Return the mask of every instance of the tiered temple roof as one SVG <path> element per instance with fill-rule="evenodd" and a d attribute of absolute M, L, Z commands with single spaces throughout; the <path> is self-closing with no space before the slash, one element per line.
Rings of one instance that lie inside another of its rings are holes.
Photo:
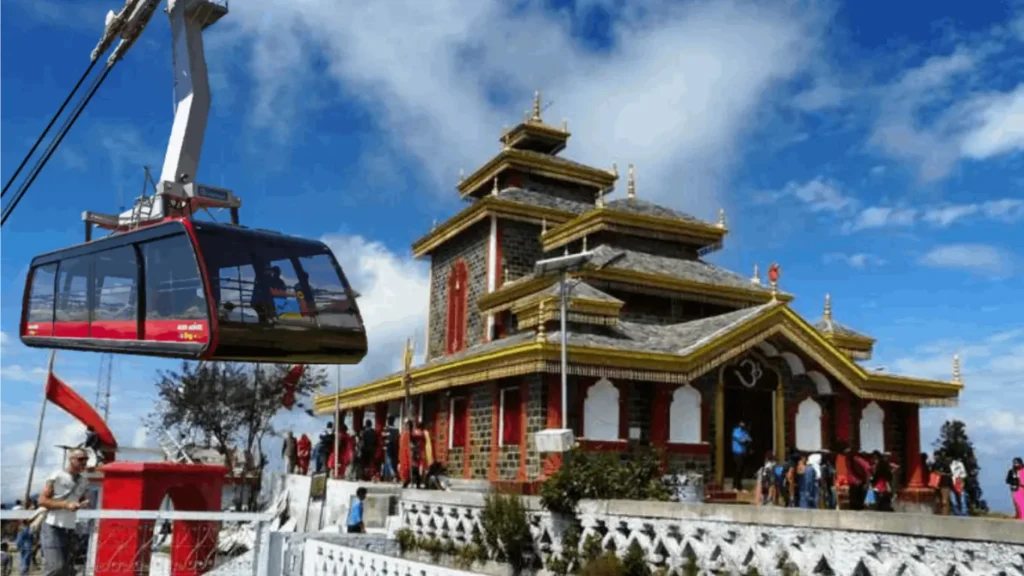
<path fill-rule="evenodd" d="M 488 327 L 454 340 L 466 343 L 440 353 L 432 343 L 425 364 L 340 393 L 340 407 L 348 408 L 401 398 L 406 392 L 402 379 L 407 378 L 416 394 L 525 374 L 559 371 L 560 338 L 559 327 L 560 284 L 558 275 L 535 276 L 530 270 L 535 259 L 590 250 L 594 256 L 587 268 L 571 274 L 567 338 L 571 374 L 663 382 L 689 382 L 755 345 L 797 349 L 860 397 L 949 406 L 955 402 L 963 383 L 904 377 L 867 370 L 854 361 L 869 358 L 875 341 L 834 321 L 828 297 L 824 317 L 812 326 L 787 306 L 793 297 L 778 290 L 778 267 L 764 285 L 756 271 L 751 279 L 702 260 L 702 256 L 721 247 L 728 230 L 723 211 L 714 224 L 638 197 L 634 168 L 630 165 L 626 198 L 607 199 L 618 177 L 618 169 L 604 170 L 554 156 L 564 149 L 570 135 L 566 126 L 558 128 L 542 122 L 539 93 L 524 122 L 502 134 L 502 151 L 458 184 L 458 192 L 471 204 L 412 244 L 415 256 L 432 256 L 434 278 L 441 277 L 454 260 L 469 262 L 470 299 L 468 306 Z M 441 311 L 449 295 L 444 283 L 434 282 L 431 295 L 431 322 L 467 324 L 464 314 Z M 511 278 L 503 263 L 515 249 L 520 261 L 530 255 L 529 268 L 518 263 L 519 273 Z M 334 410 L 334 395 L 317 397 L 318 412 Z"/>

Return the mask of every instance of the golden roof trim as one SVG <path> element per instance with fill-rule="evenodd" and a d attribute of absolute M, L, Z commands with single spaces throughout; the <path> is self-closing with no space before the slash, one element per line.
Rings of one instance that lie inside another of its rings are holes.
<path fill-rule="evenodd" d="M 629 227 L 638 229 L 629 231 L 631 235 L 649 237 L 656 234 L 677 236 L 680 240 L 696 240 L 706 242 L 705 246 L 722 242 L 729 230 L 713 225 L 657 216 L 637 214 L 606 207 L 591 210 L 549 230 L 541 238 L 544 251 L 550 251 L 602 230 L 614 230 L 616 225 Z"/>
<path fill-rule="evenodd" d="M 767 308 L 764 313 L 750 317 L 684 355 L 569 345 L 568 350 L 575 364 L 681 374 L 690 381 L 777 333 L 783 333 L 862 398 L 945 404 L 954 401 L 963 388 L 962 384 L 919 378 L 869 372 L 855 363 L 821 336 L 813 327 L 785 305 Z M 559 344 L 529 340 L 511 347 L 436 366 L 426 366 L 411 371 L 413 393 L 420 393 L 502 377 L 544 370 L 545 363 L 557 361 L 561 350 Z M 398 374 L 342 391 L 339 400 L 342 407 L 362 406 L 401 396 L 402 375 Z M 335 395 L 316 397 L 315 408 L 318 413 L 333 412 Z M 908 385 L 919 390 L 907 391 Z"/>
<path fill-rule="evenodd" d="M 412 247 L 413 255 L 418 258 L 430 253 L 439 246 L 450 240 L 470 227 L 492 215 L 500 216 L 511 219 L 527 220 L 531 222 L 549 220 L 564 222 L 573 217 L 571 212 L 504 199 L 499 196 L 488 196 L 474 202 L 469 206 L 413 243 Z"/>
<path fill-rule="evenodd" d="M 607 281 L 631 283 L 671 291 L 711 296 L 726 300 L 733 300 L 745 303 L 762 304 L 772 301 L 772 295 L 764 290 L 706 283 L 664 275 L 612 268 L 607 268 L 600 270 L 585 270 L 580 273 L 581 277 Z M 788 294 L 778 294 L 777 299 L 782 302 L 789 302 L 793 300 L 793 296 Z"/>
<path fill-rule="evenodd" d="M 568 299 L 568 311 L 589 314 L 611 316 L 618 316 L 624 303 L 620 302 L 581 297 L 574 297 L 570 295 Z M 510 310 L 519 317 L 524 312 L 534 311 L 539 302 L 543 302 L 547 306 L 552 306 L 554 311 L 560 315 L 560 296 L 547 294 L 542 296 L 533 295 L 525 297 L 513 303 Z"/>
<path fill-rule="evenodd" d="M 834 345 L 840 348 L 847 348 L 857 351 L 870 351 L 876 342 L 876 339 L 866 336 L 856 336 L 838 333 L 830 330 L 823 332 L 823 335 Z"/>
<path fill-rule="evenodd" d="M 577 183 L 601 189 L 612 187 L 618 176 L 606 170 L 582 165 L 571 164 L 557 157 L 509 148 L 502 151 L 457 185 L 457 189 L 462 197 L 469 195 L 490 181 L 500 173 L 508 169 L 518 169 L 545 177 Z"/>

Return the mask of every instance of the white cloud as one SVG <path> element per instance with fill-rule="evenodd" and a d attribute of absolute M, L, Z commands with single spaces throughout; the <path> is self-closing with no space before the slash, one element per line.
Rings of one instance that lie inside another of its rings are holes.
<path fill-rule="evenodd" d="M 979 160 L 1024 149 L 1024 84 L 1020 84 L 1013 92 L 979 96 L 965 104 L 965 108 L 973 112 L 973 128 L 963 139 L 961 145 L 961 153 L 966 157 Z"/>
<path fill-rule="evenodd" d="M 359 236 L 329 235 L 321 239 L 329 245 L 339 261 L 352 288 L 361 294 L 358 304 L 366 326 L 369 343 L 369 353 L 359 366 L 343 368 L 342 386 L 353 386 L 400 369 L 403 346 L 407 338 L 415 338 L 418 362 L 422 360 L 425 339 L 426 317 L 429 295 L 429 270 L 426 264 L 393 253 L 380 243 L 369 241 Z"/>
<path fill-rule="evenodd" d="M 953 244 L 936 247 L 921 257 L 920 263 L 926 266 L 940 268 L 959 269 L 981 274 L 995 276 L 1005 276 L 1013 270 L 1013 260 L 1010 254 L 998 248 L 984 244 Z"/>
<path fill-rule="evenodd" d="M 915 208 L 876 207 L 867 207 L 859 212 L 853 221 L 844 224 L 844 231 L 856 231 L 873 228 L 888 227 L 902 227 L 911 226 L 915 221 L 919 213 Z"/>
<path fill-rule="evenodd" d="M 886 260 L 873 254 L 863 253 L 846 254 L 844 253 L 828 253 L 823 258 L 825 263 L 841 262 L 857 269 L 863 269 L 874 266 L 881 266 L 886 264 Z"/>
<path fill-rule="evenodd" d="M 41 384 L 46 373 L 46 369 L 38 367 L 29 368 L 16 364 L 8 364 L 0 368 L 0 377 L 5 381 L 29 382 Z"/>
<path fill-rule="evenodd" d="M 615 45 L 599 52 L 585 49 L 570 31 L 569 12 L 546 12 L 538 1 L 515 8 L 501 1 L 392 2 L 386 9 L 376 4 L 355 4 L 340 12 L 327 0 L 290 3 L 263 0 L 234 5 L 231 20 L 241 33 L 238 38 L 253 48 L 252 72 L 257 85 L 254 119 L 260 125 L 294 126 L 312 82 L 323 87 L 325 78 L 312 72 L 310 63 L 323 60 L 328 75 L 343 93 L 365 104 L 399 150 L 418 162 L 446 195 L 460 167 L 474 168 L 496 151 L 501 126 L 519 121 L 534 89 L 541 88 L 555 107 L 545 113 L 555 124 L 566 115 L 577 138 L 570 146 L 570 156 L 597 166 L 637 162 L 641 183 L 640 193 L 653 200 L 709 213 L 719 205 L 714 194 L 726 179 L 746 133 L 757 124 L 757 111 L 774 95 L 773 86 L 800 74 L 818 46 L 821 31 L 814 11 L 738 1 L 679 5 L 659 1 L 623 8 L 610 33 Z"/>
<path fill-rule="evenodd" d="M 849 232 L 887 227 L 909 227 L 922 222 L 938 228 L 948 227 L 956 222 L 980 218 L 1007 223 L 1011 223 L 1024 219 L 1024 200 L 1013 198 L 1006 198 L 977 203 L 961 204 L 948 203 L 931 206 L 918 207 L 900 206 L 871 206 L 862 209 L 852 221 L 845 223 L 843 230 Z"/>
<path fill-rule="evenodd" d="M 841 105 L 847 95 L 846 91 L 834 83 L 827 81 L 819 81 L 811 88 L 794 96 L 793 101 L 793 105 L 798 109 L 809 112 L 813 112 L 835 108 Z"/>

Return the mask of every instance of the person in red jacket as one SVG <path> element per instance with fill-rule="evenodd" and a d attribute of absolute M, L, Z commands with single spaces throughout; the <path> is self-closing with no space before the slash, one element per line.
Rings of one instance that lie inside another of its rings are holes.
<path fill-rule="evenodd" d="M 312 448 L 310 438 L 305 434 L 303 434 L 297 442 L 297 453 L 298 467 L 302 476 L 307 474 L 311 456 L 311 450 Z"/>

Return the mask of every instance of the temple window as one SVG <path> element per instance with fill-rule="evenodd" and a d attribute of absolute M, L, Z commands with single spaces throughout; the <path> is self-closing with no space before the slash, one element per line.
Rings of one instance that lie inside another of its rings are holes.
<path fill-rule="evenodd" d="M 451 267 L 448 277 L 447 284 L 446 353 L 453 354 L 465 348 L 466 318 L 468 291 L 468 271 L 464 260 L 458 260 Z"/>
<path fill-rule="evenodd" d="M 501 389 L 500 393 L 499 435 L 499 446 L 519 445 L 521 436 L 521 421 L 522 401 L 519 387 Z"/>
<path fill-rule="evenodd" d="M 465 448 L 467 443 L 468 419 L 468 399 L 463 397 L 450 398 L 449 409 L 449 448 Z"/>
<path fill-rule="evenodd" d="M 822 449 L 822 429 L 821 425 L 822 415 L 822 409 L 819 403 L 812 398 L 808 397 L 799 404 L 795 418 L 796 448 L 801 451 L 818 451 Z"/>
<path fill-rule="evenodd" d="M 702 420 L 702 411 L 701 406 L 702 400 L 700 392 L 688 384 L 675 389 L 673 395 L 670 409 L 669 422 L 669 443 L 694 444 L 701 442 Z"/>
<path fill-rule="evenodd" d="M 882 453 L 886 452 L 884 428 L 885 420 L 885 413 L 878 403 L 872 401 L 863 408 L 859 425 L 860 439 L 860 451 L 869 453 L 877 451 Z"/>
<path fill-rule="evenodd" d="M 586 398 L 584 402 L 583 437 L 588 440 L 603 441 L 615 441 L 619 439 L 620 396 L 618 390 L 608 378 L 603 378 L 587 390 Z"/>

